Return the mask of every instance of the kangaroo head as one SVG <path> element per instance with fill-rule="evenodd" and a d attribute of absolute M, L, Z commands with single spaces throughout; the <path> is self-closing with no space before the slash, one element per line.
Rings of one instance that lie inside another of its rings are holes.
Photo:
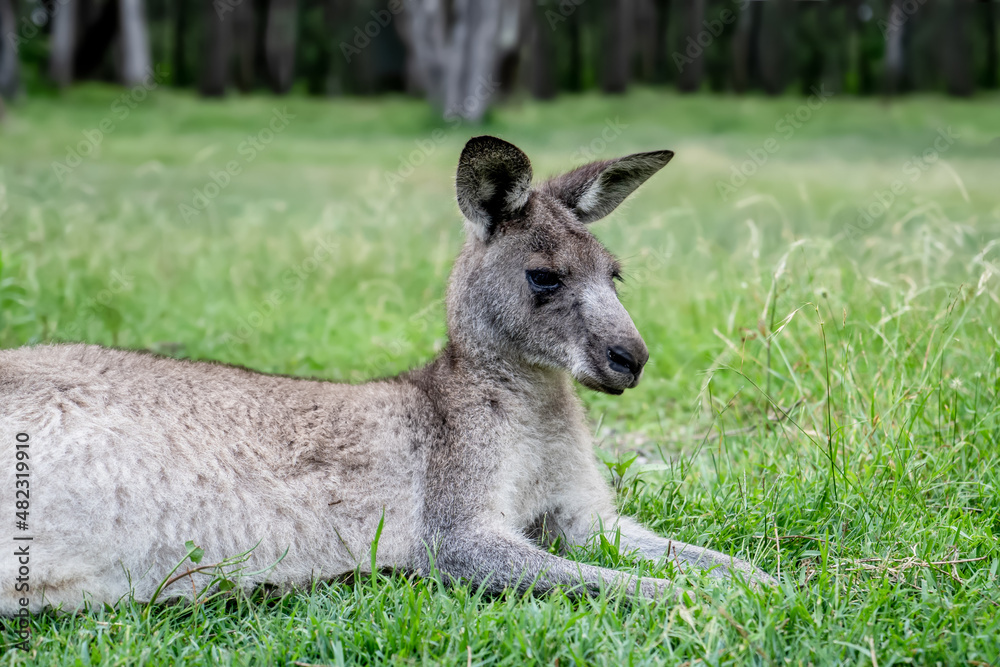
<path fill-rule="evenodd" d="M 456 179 L 457 199 L 467 225 L 468 239 L 452 274 L 448 298 L 449 333 L 452 341 L 466 350 L 509 362 L 567 371 L 585 386 L 615 395 L 637 385 L 649 353 L 632 320 L 616 296 L 615 281 L 621 277 L 619 264 L 585 226 L 609 214 L 631 193 L 672 158 L 672 151 L 657 151 L 592 163 L 532 188 L 532 169 L 526 154 L 511 144 L 491 136 L 471 138 L 461 154 Z"/>

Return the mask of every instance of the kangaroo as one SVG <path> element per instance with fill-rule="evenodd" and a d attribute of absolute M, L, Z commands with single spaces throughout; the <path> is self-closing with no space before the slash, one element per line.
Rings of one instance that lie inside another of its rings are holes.
<path fill-rule="evenodd" d="M 263 583 L 293 588 L 356 571 L 393 568 L 427 575 L 434 567 L 449 581 L 465 581 L 489 591 L 562 589 L 585 593 L 605 587 L 651 597 L 673 595 L 671 583 L 571 561 L 544 548 L 558 538 L 564 548 L 587 543 L 598 532 L 618 532 L 622 546 L 652 560 L 667 558 L 724 579 L 737 572 L 754 585 L 774 582 L 764 571 L 729 555 L 659 536 L 616 511 L 613 493 L 598 470 L 587 420 L 571 380 L 595 391 L 618 394 L 637 385 L 649 356 L 644 342 L 615 292 L 620 265 L 585 226 L 607 215 L 674 156 L 666 149 L 589 164 L 533 187 L 531 162 L 520 149 L 495 137 L 473 137 L 461 152 L 456 179 L 457 200 L 467 226 L 467 240 L 455 264 L 447 292 L 448 344 L 431 364 L 395 377 L 353 385 L 262 374 L 238 367 L 81 344 L 45 345 L 0 351 L 0 508 L 13 513 L 16 489 L 30 486 L 30 514 L 18 548 L 30 551 L 29 588 L 18 588 L 18 557 L 0 557 L 0 614 L 52 607 L 70 611 L 127 597 L 147 602 L 185 554 L 188 539 L 202 547 L 206 563 L 250 551 L 239 585 L 248 590 Z M 169 587 L 161 597 L 194 596 L 190 582 Z M 29 478 L 14 477 L 21 450 Z"/>

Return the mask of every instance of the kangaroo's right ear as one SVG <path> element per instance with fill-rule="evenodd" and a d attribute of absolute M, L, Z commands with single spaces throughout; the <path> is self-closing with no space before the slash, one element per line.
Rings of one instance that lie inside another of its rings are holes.
<path fill-rule="evenodd" d="M 469 140 L 461 153 L 456 178 L 456 190 L 459 207 L 470 225 L 471 230 L 481 241 L 487 241 L 502 220 L 516 215 L 527 204 L 532 178 L 532 169 L 528 157 L 514 145 L 491 136 L 479 136 Z"/>
<path fill-rule="evenodd" d="M 549 180 L 541 188 L 561 201 L 585 224 L 601 219 L 609 214 L 643 183 L 670 161 L 674 153 L 668 150 L 634 154 L 617 159 L 595 162 L 582 166 L 566 174 Z"/>

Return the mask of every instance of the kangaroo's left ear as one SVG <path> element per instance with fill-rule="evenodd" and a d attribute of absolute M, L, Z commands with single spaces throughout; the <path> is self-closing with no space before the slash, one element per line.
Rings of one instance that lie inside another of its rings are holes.
<path fill-rule="evenodd" d="M 469 140 L 461 153 L 456 178 L 456 193 L 459 206 L 468 223 L 470 231 L 482 241 L 487 242 L 503 220 L 519 214 L 528 201 L 532 177 L 532 169 L 528 157 L 514 145 L 492 136 L 479 136 Z"/>
<path fill-rule="evenodd" d="M 556 177 L 543 184 L 540 189 L 559 199 L 584 223 L 596 221 L 610 214 L 621 202 L 644 182 L 670 161 L 674 153 L 668 150 L 635 154 L 612 160 L 590 163 L 561 176 Z"/>

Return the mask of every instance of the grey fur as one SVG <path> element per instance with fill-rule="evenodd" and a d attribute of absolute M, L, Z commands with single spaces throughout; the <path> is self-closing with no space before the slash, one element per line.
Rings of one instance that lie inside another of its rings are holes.
<path fill-rule="evenodd" d="M 432 561 L 448 578 L 468 580 L 489 589 L 617 586 L 651 596 L 671 594 L 671 583 L 576 563 L 543 550 L 537 542 L 560 534 L 566 547 L 585 543 L 599 530 L 620 530 L 622 544 L 653 560 L 668 557 L 727 578 L 735 570 L 757 583 L 773 581 L 766 573 L 727 555 L 661 537 L 616 512 L 613 495 L 598 470 L 584 413 L 571 381 L 616 394 L 637 384 L 649 353 L 612 286 L 618 263 L 582 225 L 610 211 L 669 159 L 669 152 L 649 153 L 589 166 L 530 190 L 531 165 L 518 148 L 491 136 L 472 139 L 461 156 L 456 193 L 471 232 L 452 274 L 447 297 L 449 344 L 426 368 L 357 386 L 265 375 L 239 368 L 79 344 L 29 347 L 0 352 L 0 502 L 0 508 L 14 508 L 14 435 L 30 434 L 31 496 L 31 611 L 50 605 L 77 610 L 85 601 L 114 603 L 130 593 L 144 601 L 185 553 L 184 542 L 191 539 L 205 549 L 205 562 L 214 562 L 255 547 L 246 568 L 257 571 L 285 556 L 274 569 L 239 581 L 247 589 L 265 582 L 288 587 L 371 567 L 369 552 L 380 521 L 385 518 L 375 566 L 428 573 Z M 26 593 L 15 590 L 16 558 L 0 557 L 0 614 L 16 614 Z M 191 582 L 172 585 L 166 596 L 191 596 Z M 550 276 L 529 284 L 527 272 L 546 269 Z M 558 287 L 545 291 L 538 284 L 558 275 Z"/>

